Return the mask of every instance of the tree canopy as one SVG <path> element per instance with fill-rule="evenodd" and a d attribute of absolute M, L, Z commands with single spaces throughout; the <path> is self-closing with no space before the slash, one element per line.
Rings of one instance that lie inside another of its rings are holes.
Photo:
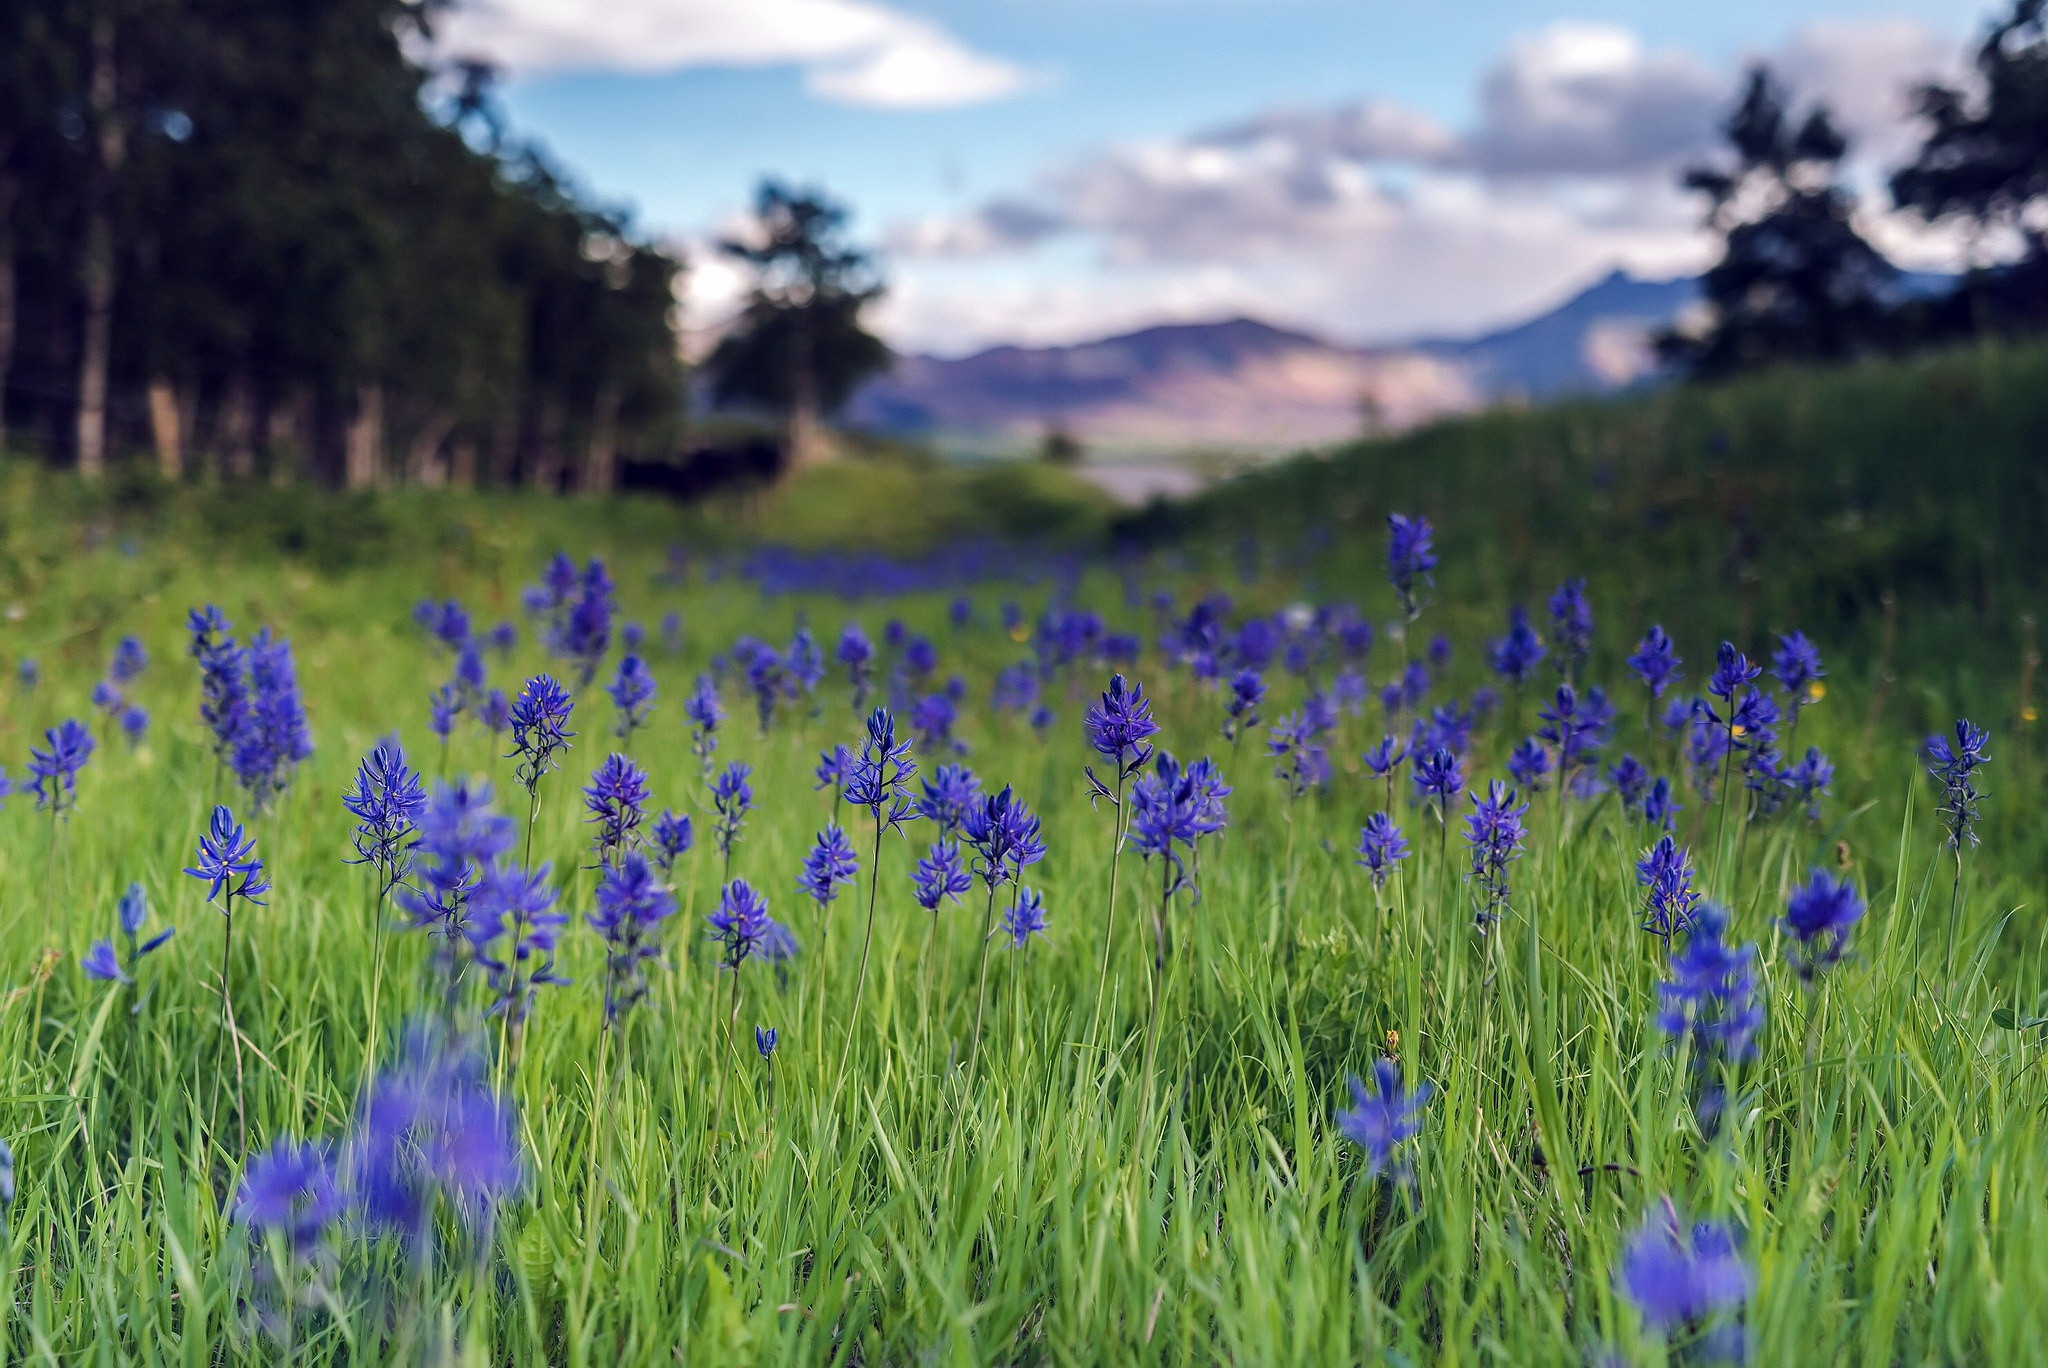
<path fill-rule="evenodd" d="M 753 267 L 757 280 L 742 315 L 706 361 L 717 402 L 759 407 L 781 416 L 787 424 L 789 457 L 798 466 L 819 458 L 819 419 L 839 411 L 862 381 L 887 368 L 894 358 L 885 344 L 864 328 L 860 315 L 883 291 L 868 255 L 846 242 L 846 210 L 819 192 L 792 190 L 771 180 L 762 184 L 757 195 L 755 237 L 728 239 L 721 249 Z"/>
<path fill-rule="evenodd" d="M 533 146 L 507 140 L 485 68 L 470 62 L 436 73 L 407 56 L 425 49 L 438 4 L 386 0 L 17 0 L 0 8 L 0 377 L 10 440 L 90 468 L 110 451 L 153 448 L 167 474 L 203 458 L 229 474 L 271 473 L 363 485 L 388 478 L 487 477 L 606 486 L 619 452 L 669 441 L 683 396 L 673 314 L 679 259 L 638 235 L 624 212 L 592 203 Z M 101 405 L 99 451 L 86 412 Z"/>
<path fill-rule="evenodd" d="M 1974 64 L 1980 89 L 1973 93 L 1957 86 L 1931 82 L 1917 92 L 1917 106 L 1927 134 L 1914 160 L 1891 177 L 1894 203 L 1930 221 L 1965 221 L 1983 246 L 2017 248 L 2014 259 L 1976 271 L 1959 292 L 1958 308 L 1948 311 L 1946 331 L 1971 330 L 1988 326 L 2040 326 L 2048 321 L 2048 0 L 2016 0 L 2011 11 L 1992 25 L 1976 51 Z"/>
<path fill-rule="evenodd" d="M 1727 163 L 1688 170 L 1683 184 L 1707 197 L 1706 224 L 1722 235 L 1725 250 L 1701 281 L 1708 317 L 1704 331 L 1672 333 L 1663 340 L 1665 353 L 1695 374 L 1711 378 L 1779 359 L 1842 359 L 1879 344 L 1887 332 L 1889 294 L 1898 271 L 1860 235 L 1853 222 L 1854 198 L 1838 181 L 1848 144 L 1822 105 L 1795 116 L 1786 91 L 1766 68 L 1752 68 L 1742 97 L 1722 128 L 1733 156 Z"/>

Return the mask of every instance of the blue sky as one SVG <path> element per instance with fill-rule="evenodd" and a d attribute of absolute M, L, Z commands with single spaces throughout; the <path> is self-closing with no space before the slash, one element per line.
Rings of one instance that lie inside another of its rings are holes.
<path fill-rule="evenodd" d="M 994 341 L 1058 342 L 1146 322 L 1251 313 L 1361 341 L 1473 327 L 1517 317 L 1617 263 L 1654 274 L 1696 267 L 1703 249 L 1671 175 L 1710 146 L 1710 126 L 1748 58 L 1769 57 L 1806 93 L 1826 96 L 1864 143 L 1864 177 L 1906 144 L 1901 92 L 1909 77 L 1953 67 L 1987 14 L 1958 3 L 1721 0 L 1717 3 L 1302 0 L 475 0 L 451 22 L 447 46 L 495 55 L 511 73 L 503 97 L 516 126 L 544 141 L 596 193 L 633 205 L 646 228 L 698 247 L 687 309 L 692 325 L 714 324 L 741 283 L 700 244 L 734 223 L 762 173 L 822 185 L 854 206 L 861 235 L 883 248 L 894 288 L 878 319 L 899 346 L 955 351 Z M 1937 261 L 1946 247 L 1872 212 L 1875 228 L 1896 253 Z"/>

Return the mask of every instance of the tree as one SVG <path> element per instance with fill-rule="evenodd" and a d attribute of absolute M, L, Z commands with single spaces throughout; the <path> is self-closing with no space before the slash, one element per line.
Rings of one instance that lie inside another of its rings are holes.
<path fill-rule="evenodd" d="M 1848 358 L 1882 343 L 1888 326 L 1887 300 L 1897 278 L 1896 268 L 1862 238 L 1853 223 L 1854 198 L 1838 181 L 1847 144 L 1823 106 L 1813 106 L 1802 119 L 1793 117 L 1786 93 L 1766 68 L 1751 69 L 1744 95 L 1722 129 L 1735 155 L 1731 166 L 1691 168 L 1682 183 L 1709 200 L 1704 224 L 1724 237 L 1723 257 L 1703 276 L 1702 289 L 1710 320 L 1701 332 L 1668 334 L 1658 341 L 1665 356 L 1699 377 L 1714 377 L 1782 360 Z"/>
<path fill-rule="evenodd" d="M 683 398 L 673 316 L 676 258 L 638 237 L 624 214 L 594 205 L 532 147 L 511 139 L 491 102 L 488 69 L 460 63 L 454 98 L 428 105 L 431 73 L 406 55 L 425 50 L 438 0 L 15 0 L 0 6 L 0 418 L 89 473 L 134 447 L 155 445 L 162 474 L 180 478 L 187 449 L 230 478 L 269 474 L 363 485 L 471 471 L 484 448 L 503 478 L 602 488 L 619 452 L 642 454 L 673 441 Z"/>
<path fill-rule="evenodd" d="M 756 208 L 757 236 L 751 241 L 727 240 L 721 250 L 754 266 L 758 278 L 743 314 L 706 360 L 716 403 L 758 406 L 780 416 L 785 424 L 788 463 L 793 469 L 815 463 L 828 455 L 821 420 L 841 409 L 862 381 L 888 368 L 894 358 L 884 343 L 863 328 L 860 314 L 884 292 L 867 255 L 844 242 L 847 211 L 815 191 L 795 191 L 768 180 L 759 189 Z"/>
<path fill-rule="evenodd" d="M 1983 247 L 2004 236 L 2018 255 L 1999 267 L 1970 272 L 1946 311 L 1947 331 L 2005 325 L 2040 326 L 2048 322 L 2048 0 L 2016 0 L 2010 13 L 1992 26 L 1974 56 L 1981 89 L 1976 100 L 1955 87 L 1929 83 L 1917 92 L 1917 110 L 1928 131 L 1913 161 L 1893 175 L 1891 188 L 1895 204 L 1928 220 L 1968 220 Z"/>

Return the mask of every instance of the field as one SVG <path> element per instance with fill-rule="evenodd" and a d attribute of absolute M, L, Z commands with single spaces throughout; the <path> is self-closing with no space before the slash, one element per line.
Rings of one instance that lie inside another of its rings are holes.
<path fill-rule="evenodd" d="M 1479 420 L 1258 475 L 1197 506 L 1125 521 L 1111 550 L 1099 508 L 1043 483 L 1024 523 L 991 528 L 957 487 L 906 528 L 902 476 L 865 502 L 857 480 L 708 512 L 415 491 L 346 501 L 286 491 L 88 489 L 16 464 L 0 472 L 0 753 L 13 784 L 0 851 L 0 1130 L 15 1158 L 2 1265 L 9 1358 L 45 1363 L 1683 1363 L 2041 1363 L 2048 1271 L 2042 796 L 2030 617 L 2041 592 L 2043 353 L 2017 349 Z M 562 984 L 507 978 L 407 921 L 352 845 L 358 762 L 394 731 L 428 784 L 487 781 L 510 829 L 495 866 L 552 867 Z M 1044 857 L 1021 870 L 1049 919 L 1020 949 L 999 925 L 1019 890 L 978 881 L 928 915 L 912 890 L 935 821 L 891 831 L 815 775 L 824 751 L 863 746 L 865 712 L 835 651 L 849 621 L 874 640 L 874 691 L 907 741 L 957 674 L 959 752 L 916 737 L 918 782 L 958 762 L 1041 817 Z M 1436 730 L 1480 795 L 1550 710 L 1570 651 L 1545 602 L 1573 575 L 1586 576 L 1593 630 L 1576 682 L 1613 702 L 1605 747 L 1554 732 L 1518 845 L 1475 880 L 1469 797 L 1417 802 L 1413 763 L 1376 778 L 1366 749 L 1488 689 L 1498 696 L 1467 736 Z M 260 810 L 206 724 L 186 612 L 212 603 L 244 644 L 265 625 L 292 641 L 314 750 Z M 583 789 L 621 747 L 652 781 L 640 852 L 666 807 L 695 821 L 635 996 L 631 960 L 590 924 L 607 872 Z M 1685 662 L 1664 703 L 1706 692 L 1724 638 L 1765 669 L 1749 687 L 1783 704 L 1781 770 L 1818 746 L 1834 776 L 1813 802 L 1713 751 L 1716 722 L 1670 728 L 1626 659 L 1661 621 Z M 549 671 L 573 694 L 570 746 L 527 796 L 513 742 L 464 710 L 444 747 L 428 715 L 459 654 L 414 618 L 419 600 L 464 604 L 476 636 L 511 621 L 517 644 L 479 657 L 507 696 Z M 1228 824 L 1157 857 L 1140 848 L 1148 809 L 1083 721 L 1117 670 L 1144 686 L 1164 752 L 1221 767 Z M 1663 834 L 1610 776 L 1624 752 L 1675 785 L 1674 837 L 1755 973 L 1699 974 L 1700 934 L 1650 935 L 1637 865 Z M 558 550 L 608 566 L 618 610 L 590 683 L 521 602 Z M 1957 852 L 1924 745 L 1964 716 L 1990 730 L 1981 815 Z M 217 802 L 245 823 L 271 890 L 223 915 L 192 867 Z M 67 717 L 95 736 L 68 812 L 40 811 L 21 767 Z M 815 689 L 779 685 L 764 727 L 740 638 L 783 652 L 807 625 L 830 665 Z M 1388 513 L 1432 518 L 1438 563 L 1409 617 L 1388 577 Z M 1817 867 L 1868 906 L 1845 935 L 1802 942 L 1784 919 Z M 629 622 L 659 688 L 650 719 L 622 748 L 609 695 Z M 800 948 L 709 929 L 727 873 L 757 889 Z M 797 883 L 817 833 L 837 818 L 859 863 L 823 909 Z M 152 719 L 133 742 L 92 697 L 129 634 L 149 655 L 120 691 Z M 1260 656 L 1254 618 L 1272 627 L 1259 724 L 1225 739 L 1230 676 Z M 1518 687 L 1488 663 L 1518 601 L 1550 649 Z M 708 776 L 749 763 L 754 806 L 725 858 Z M 1384 809 L 1411 847 L 1380 888 L 1358 859 L 1362 825 Z M 1804 630 L 1827 673 L 1783 691 L 1768 668 L 1782 634 Z M 117 908 L 135 882 L 169 942 L 131 958 Z M 1417 1104 L 1340 1123 L 1386 1059 Z M 684 706 L 709 672 L 725 707 L 707 769 Z M 1334 710 L 1279 765 L 1268 743 L 1316 694 Z M 316 1143 L 296 1186 L 255 1161 L 280 1141 Z M 1023 664 L 1045 708 L 996 706 L 998 674 Z M 1690 953 L 1695 995 L 1675 1034 L 1655 1020 Z M 1234 600 L 1211 638 L 1186 621 L 1212 593 Z M 1763 1013 L 1749 1052 L 1725 1013 L 1745 996 Z M 1424 676 L 1390 719 L 1380 691 L 1413 664 Z M 131 985 L 83 969 L 102 938 Z M 1050 530 L 1079 540 L 1027 549 L 997 537 Z M 1559 792 L 1560 759 L 1592 780 Z"/>

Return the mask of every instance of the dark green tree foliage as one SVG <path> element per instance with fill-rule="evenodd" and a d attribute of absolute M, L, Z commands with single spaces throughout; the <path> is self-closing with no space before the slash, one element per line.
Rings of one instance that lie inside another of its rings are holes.
<path fill-rule="evenodd" d="M 815 191 L 793 191 L 769 180 L 759 188 L 756 210 L 758 237 L 722 243 L 724 251 L 754 266 L 757 282 L 742 316 L 706 360 L 716 403 L 766 409 L 786 422 L 788 459 L 802 466 L 822 456 L 820 419 L 841 409 L 862 381 L 886 369 L 894 358 L 885 344 L 864 328 L 860 315 L 884 290 L 866 254 L 845 242 L 846 210 Z"/>
<path fill-rule="evenodd" d="M 2012 260 L 1970 273 L 1952 299 L 1936 309 L 1937 332 L 1976 331 L 1986 327 L 2038 327 L 2048 324 L 2048 173 L 2048 13 L 2048 0 L 2016 0 L 2011 12 L 1993 25 L 1976 52 L 1974 63 L 1981 88 L 1975 96 L 1954 87 L 1932 83 L 1919 89 L 1916 106 L 1928 132 L 1914 160 L 1891 178 L 1894 202 L 1930 221 L 1965 220 L 1985 246 L 2017 248 Z"/>
<path fill-rule="evenodd" d="M 1752 68 L 1743 97 L 1723 127 L 1734 156 L 1730 166 L 1693 168 L 1685 174 L 1684 185 L 1707 196 L 1706 225 L 1724 237 L 1724 254 L 1702 279 L 1709 320 L 1703 332 L 1669 334 L 1660 341 L 1666 356 L 1697 376 L 1714 377 L 1778 361 L 1843 359 L 1882 345 L 1890 329 L 1888 305 L 1897 270 L 1859 235 L 1852 221 L 1855 200 L 1837 179 L 1847 145 L 1823 106 L 1795 119 L 1784 91 L 1766 68 Z"/>
<path fill-rule="evenodd" d="M 530 147 L 506 144 L 483 67 L 461 64 L 441 83 L 405 54 L 428 35 L 434 7 L 398 0 L 16 0 L 0 7 L 0 371 L 11 438 L 61 460 L 78 454 L 92 263 L 86 258 L 96 176 L 105 183 L 113 261 L 107 430 L 112 451 L 154 449 L 167 474 L 198 458 L 233 476 L 269 472 L 352 484 L 484 475 L 607 486 L 619 452 L 664 450 L 680 415 L 681 380 L 672 320 L 677 260 L 634 236 L 625 215 L 587 203 Z M 95 33 L 111 35 L 112 99 L 94 104 Z M 102 124 L 123 144 L 118 167 L 106 167 Z"/>

